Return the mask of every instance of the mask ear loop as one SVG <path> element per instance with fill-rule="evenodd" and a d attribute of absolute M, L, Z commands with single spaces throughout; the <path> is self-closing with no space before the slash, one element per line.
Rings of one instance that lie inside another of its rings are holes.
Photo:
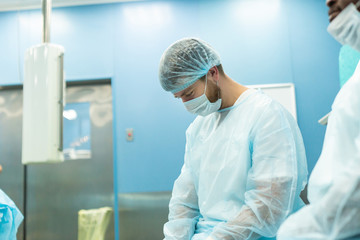
<path fill-rule="evenodd" d="M 206 73 L 206 77 L 205 88 L 204 93 L 206 96 L 207 83 L 207 75 Z"/>
<path fill-rule="evenodd" d="M 218 88 L 218 99 L 220 99 L 220 89 L 218 85 L 219 78 L 217 82 L 216 83 L 216 84 Z M 359 0 L 359 1 L 360 1 L 360 0 Z"/>
<path fill-rule="evenodd" d="M 204 94 L 206 95 L 207 81 L 207 73 L 206 76 L 205 89 Z M 220 99 L 220 90 L 218 90 L 218 99 Z M 218 85 L 218 81 L 217 80 L 216 84 L 219 89 Z M 360 0 L 359 1 L 360 3 Z"/>
<path fill-rule="evenodd" d="M 220 90 L 219 90 L 218 91 L 218 99 L 220 99 Z M 219 89 L 218 84 L 218 81 L 216 81 L 216 84 L 218 88 Z M 206 76 L 206 85 L 207 83 L 207 74 Z M 204 89 L 206 90 L 206 88 Z M 360 0 L 359 1 L 360 3 Z M 205 91 L 205 92 L 206 92 L 207 91 Z"/>

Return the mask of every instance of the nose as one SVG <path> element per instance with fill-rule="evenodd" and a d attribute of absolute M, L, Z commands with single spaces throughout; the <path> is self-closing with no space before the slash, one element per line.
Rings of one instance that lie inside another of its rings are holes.
<path fill-rule="evenodd" d="M 333 6 L 335 4 L 336 0 L 326 0 L 326 5 L 329 7 Z"/>

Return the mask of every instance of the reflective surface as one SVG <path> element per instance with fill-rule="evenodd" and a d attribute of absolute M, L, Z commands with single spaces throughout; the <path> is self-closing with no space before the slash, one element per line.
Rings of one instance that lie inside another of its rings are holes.
<path fill-rule="evenodd" d="M 46 163 L 27 166 L 27 170 L 26 225 L 26 240 L 54 240 L 77 239 L 78 233 L 78 211 L 82 209 L 93 209 L 108 206 L 113 208 L 113 172 L 112 127 L 112 100 L 110 84 L 93 85 L 89 84 L 84 86 L 67 87 L 67 103 L 87 103 L 91 132 L 90 136 L 92 153 L 89 159 L 52 164 Z M 0 175 L 0 188 L 9 195 L 24 214 L 24 168 L 21 162 L 22 100 L 22 89 L 13 90 L 0 90 L 0 150 L 1 154 L 0 163 L 3 167 L 3 171 Z M 114 222 L 112 217 L 105 239 L 114 239 Z M 18 240 L 23 239 L 24 224 L 22 224 L 17 235 Z"/>
<path fill-rule="evenodd" d="M 160 240 L 164 238 L 163 231 L 163 226 L 167 220 L 168 214 L 169 212 L 168 207 L 171 195 L 171 192 L 153 192 L 151 193 L 135 193 L 119 194 L 119 224 L 120 240 Z"/>
<path fill-rule="evenodd" d="M 27 204 L 28 208 L 27 231 L 27 240 L 50 240 L 77 239 L 78 211 L 82 209 L 89 209 L 98 208 L 106 206 L 113 207 L 113 177 L 112 124 L 112 102 L 111 89 L 110 85 L 98 85 L 96 86 L 81 86 L 71 87 L 67 89 L 67 103 L 75 103 L 90 102 L 89 112 L 91 121 L 91 140 L 92 155 L 90 159 L 73 161 L 68 161 L 58 164 L 41 164 L 28 166 L 28 193 Z M 113 222 L 112 220 L 106 239 L 113 239 Z"/>
<path fill-rule="evenodd" d="M 84 102 L 82 103 L 70 103 L 66 104 L 63 114 L 64 118 L 64 130 L 63 134 L 64 144 L 64 149 L 63 151 L 65 160 L 87 159 L 91 159 L 91 130 L 90 107 L 90 102 Z"/>

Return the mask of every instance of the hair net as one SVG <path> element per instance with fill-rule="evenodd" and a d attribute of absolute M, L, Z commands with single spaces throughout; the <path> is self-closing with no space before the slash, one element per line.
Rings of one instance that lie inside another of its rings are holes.
<path fill-rule="evenodd" d="M 160 82 L 164 90 L 176 93 L 185 89 L 193 84 L 207 73 L 212 67 L 220 64 L 220 57 L 210 45 L 200 39 L 190 38 L 185 38 L 175 42 L 166 49 L 161 58 L 159 69 L 159 74 Z"/>

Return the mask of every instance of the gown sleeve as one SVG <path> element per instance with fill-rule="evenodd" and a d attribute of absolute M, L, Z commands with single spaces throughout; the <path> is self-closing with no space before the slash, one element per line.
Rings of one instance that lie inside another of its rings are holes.
<path fill-rule="evenodd" d="M 175 182 L 173 188 L 172 195 L 169 206 L 169 215 L 168 222 L 164 226 L 164 230 L 165 240 L 187 240 L 191 239 L 194 234 L 196 224 L 198 221 L 200 213 L 199 214 L 198 199 L 192 174 L 187 164 L 188 153 L 190 144 L 188 134 L 187 135 L 187 140 L 185 154 L 185 162 L 182 168 L 180 175 Z"/>

